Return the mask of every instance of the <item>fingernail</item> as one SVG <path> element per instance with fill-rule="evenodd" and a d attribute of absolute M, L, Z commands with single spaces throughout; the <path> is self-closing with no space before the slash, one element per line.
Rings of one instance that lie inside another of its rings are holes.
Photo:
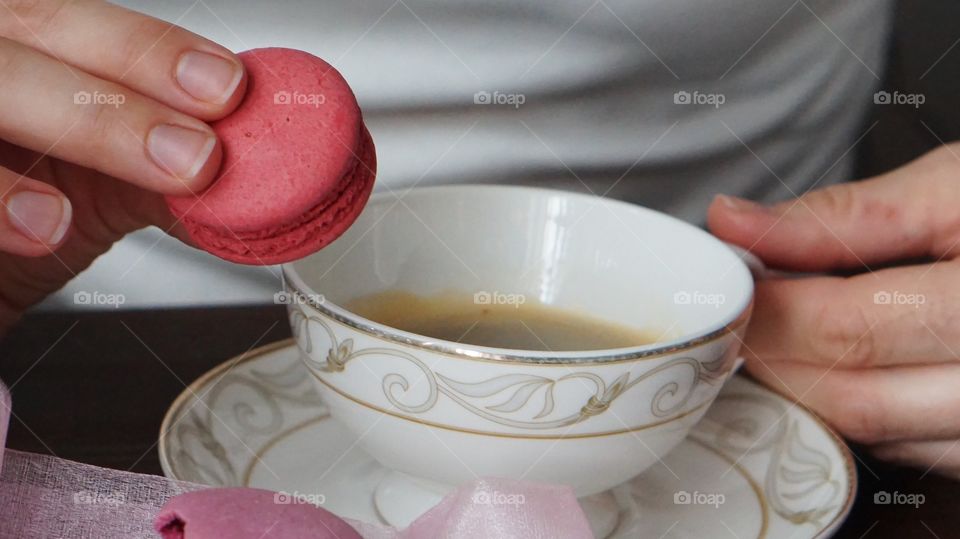
<path fill-rule="evenodd" d="M 716 196 L 716 200 L 726 207 L 736 212 L 747 213 L 754 213 L 759 212 L 770 213 L 770 208 L 755 202 L 745 199 L 721 194 Z"/>
<path fill-rule="evenodd" d="M 174 125 L 162 124 L 154 127 L 148 135 L 147 142 L 148 152 L 157 165 L 179 178 L 188 179 L 194 177 L 208 160 L 216 145 L 216 137 L 209 133 Z"/>
<path fill-rule="evenodd" d="M 242 78 L 243 70 L 240 64 L 216 55 L 195 51 L 190 51 L 181 56 L 176 68 L 176 77 L 181 87 L 188 93 L 195 98 L 202 101 L 217 104 L 223 104 L 231 97 Z"/>
<path fill-rule="evenodd" d="M 22 191 L 9 196 L 6 205 L 9 220 L 14 228 L 32 241 L 53 245 L 59 243 L 66 234 L 72 219 L 72 206 L 67 198 L 53 194 L 31 191 Z"/>

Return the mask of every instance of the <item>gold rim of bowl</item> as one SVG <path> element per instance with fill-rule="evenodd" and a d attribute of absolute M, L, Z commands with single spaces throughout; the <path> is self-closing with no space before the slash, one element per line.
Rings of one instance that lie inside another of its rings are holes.
<path fill-rule="evenodd" d="M 285 264 L 282 268 L 285 288 L 296 295 L 298 304 L 308 306 L 333 321 L 375 338 L 418 349 L 463 359 L 501 363 L 551 366 L 577 364 L 592 364 L 603 365 L 657 358 L 701 346 L 719 339 L 739 329 L 748 322 L 753 302 L 752 297 L 732 321 L 720 328 L 684 341 L 663 346 L 645 345 L 635 349 L 599 350 L 588 350 L 580 352 L 563 351 L 552 357 L 548 354 L 524 355 L 521 350 L 506 352 L 492 352 L 487 348 L 434 339 L 411 333 L 404 332 L 364 319 L 358 315 L 346 316 L 340 312 L 351 314 L 343 308 L 326 301 L 322 303 L 315 300 L 316 294 L 308 294 L 294 284 L 288 273 L 288 268 Z"/>

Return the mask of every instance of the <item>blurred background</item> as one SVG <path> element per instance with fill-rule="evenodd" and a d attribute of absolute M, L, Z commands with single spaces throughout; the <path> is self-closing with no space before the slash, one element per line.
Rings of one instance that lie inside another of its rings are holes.
<path fill-rule="evenodd" d="M 786 200 L 813 188 L 887 170 L 956 135 L 955 73 L 960 57 L 948 24 L 960 7 L 930 1 L 896 5 L 890 0 L 809 1 L 687 0 L 567 0 L 555 2 L 485 0 L 418 0 L 249 2 L 224 0 L 124 0 L 119 3 L 181 25 L 238 51 L 267 45 L 302 48 L 330 61 L 354 87 L 379 151 L 378 193 L 399 197 L 410 186 L 446 183 L 512 183 L 568 189 L 631 201 L 701 224 L 712 196 L 720 191 L 762 201 Z M 124 308 L 270 303 L 281 285 L 277 268 L 236 266 L 185 246 L 155 228 L 127 237 L 66 288 L 39 306 L 41 310 L 115 308 L 77 304 L 75 294 L 96 293 L 122 295 Z M 876 91 L 923 94 L 922 106 L 874 103 Z"/>

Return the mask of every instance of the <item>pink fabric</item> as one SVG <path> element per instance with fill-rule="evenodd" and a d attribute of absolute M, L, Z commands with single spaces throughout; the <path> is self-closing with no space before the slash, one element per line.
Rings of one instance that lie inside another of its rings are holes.
<path fill-rule="evenodd" d="M 420 539 L 425 538 L 498 539 L 587 539 L 592 537 L 588 524 L 572 491 L 566 487 L 534 484 L 500 479 L 479 480 L 452 493 L 407 528 L 399 531 L 379 526 L 344 520 L 322 509 L 304 503 L 291 503 L 289 497 L 271 491 L 251 488 L 219 488 L 185 493 L 170 499 L 160 511 L 155 521 L 155 527 L 165 539 L 213 539 L 224 537 L 239 539 L 281 538 L 288 539 Z"/>
<path fill-rule="evenodd" d="M 462 539 L 525 538 L 589 539 L 593 537 L 587 520 L 572 490 L 565 486 L 535 484 L 503 479 L 481 479 L 446 496 L 440 503 L 398 534 L 398 539 L 411 539 L 448 537 Z"/>
<path fill-rule="evenodd" d="M 233 528 L 225 535 L 212 530 L 195 538 L 229 537 L 233 539 L 283 537 L 324 537 L 316 528 L 325 525 L 345 539 L 349 536 L 347 524 L 364 539 L 515 539 L 586 539 L 592 537 L 588 523 L 571 489 L 567 487 L 535 484 L 499 479 L 480 480 L 454 492 L 404 530 L 396 530 L 375 524 L 342 520 L 320 509 L 273 504 L 265 508 L 263 491 L 252 489 L 216 489 L 157 476 L 137 474 L 87 465 L 48 456 L 3 449 L 10 411 L 9 392 L 0 384 L 0 538 L 36 539 L 56 537 L 139 538 L 159 538 L 152 521 L 158 517 L 169 522 L 172 513 L 161 514 L 161 507 L 174 508 L 201 532 L 207 524 L 213 526 L 248 516 L 248 523 L 260 516 L 283 516 L 283 524 L 266 534 L 255 526 Z M 222 517 L 231 503 L 235 503 L 227 520 Z M 201 499 L 218 501 L 198 503 Z"/>
<path fill-rule="evenodd" d="M 0 379 L 0 472 L 2 472 L 3 458 L 3 451 L 4 451 L 11 412 L 11 397 L 8 389 Z"/>

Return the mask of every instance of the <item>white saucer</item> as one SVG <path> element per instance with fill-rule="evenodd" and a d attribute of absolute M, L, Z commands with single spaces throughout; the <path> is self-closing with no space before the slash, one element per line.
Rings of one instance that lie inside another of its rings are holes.
<path fill-rule="evenodd" d="M 855 468 L 846 445 L 813 415 L 739 375 L 728 382 L 713 405 L 686 441 L 646 472 L 612 491 L 582 501 L 589 513 L 592 505 L 617 504 L 620 515 L 609 538 L 658 537 L 683 538 L 729 536 L 744 539 L 762 537 L 803 539 L 830 536 L 851 508 L 856 486 Z M 165 474 L 172 478 L 217 486 L 255 486 L 303 496 L 342 516 L 382 524 L 373 502 L 374 487 L 388 472 L 356 445 L 355 437 L 326 414 L 290 339 L 262 347 L 218 366 L 190 385 L 175 401 L 164 418 L 159 441 L 160 460 Z"/>

